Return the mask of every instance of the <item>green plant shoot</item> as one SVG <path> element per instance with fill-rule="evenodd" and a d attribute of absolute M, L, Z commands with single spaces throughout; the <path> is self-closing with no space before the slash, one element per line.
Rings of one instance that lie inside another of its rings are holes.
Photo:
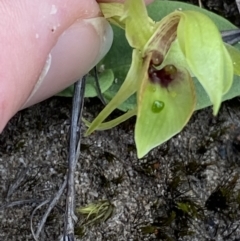
<path fill-rule="evenodd" d="M 88 122 L 89 128 L 86 134 L 89 135 L 95 130 L 102 130 L 111 128 L 136 114 L 137 118 L 135 129 L 135 139 L 138 157 L 140 158 L 147 154 L 153 148 L 163 143 L 182 130 L 190 118 L 196 108 L 196 96 L 194 84 L 192 77 L 196 77 L 208 95 L 213 106 L 213 115 L 217 114 L 221 104 L 223 95 L 227 93 L 232 85 L 234 74 L 240 75 L 240 52 L 236 49 L 230 46 L 226 46 L 222 40 L 220 33 L 215 24 L 205 15 L 197 11 L 176 11 L 171 13 L 158 22 L 155 22 L 148 17 L 147 11 L 143 0 L 126 0 L 124 4 L 100 4 L 103 14 L 106 12 L 105 16 L 111 22 L 125 29 L 125 33 L 129 44 L 133 49 L 131 66 L 123 84 L 114 97 L 90 125 Z M 136 107 L 118 118 L 108 122 L 103 122 L 113 110 L 117 108 L 126 100 L 135 93 L 137 94 L 137 103 Z"/>

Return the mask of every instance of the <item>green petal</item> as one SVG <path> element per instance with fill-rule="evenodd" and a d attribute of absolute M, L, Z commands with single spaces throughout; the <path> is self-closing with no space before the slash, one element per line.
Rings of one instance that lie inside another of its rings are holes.
<path fill-rule="evenodd" d="M 147 42 L 152 35 L 154 30 L 154 23 L 148 16 L 148 15 L 145 4 L 143 0 L 126 0 L 125 3 L 125 13 L 122 18 L 122 20 L 125 20 L 126 27 L 125 32 L 126 30 L 126 38 L 127 38 L 130 45 L 134 48 L 141 50 L 143 47 Z"/>
<path fill-rule="evenodd" d="M 226 47 L 229 54 L 230 54 L 233 64 L 234 70 L 234 74 L 235 74 L 239 76 L 240 76 L 240 51 L 232 46 L 227 44 L 225 44 Z"/>
<path fill-rule="evenodd" d="M 158 53 L 153 56 L 152 61 L 157 63 L 156 64 L 158 65 L 162 63 L 164 57 L 167 53 L 172 43 L 176 38 L 177 34 L 177 29 L 181 16 L 178 12 L 173 12 L 175 13 L 170 14 L 162 19 L 160 22 L 156 23 L 155 32 L 144 47 L 143 51 L 144 55 L 144 56 L 149 54 L 147 53 L 153 52 Z"/>
<path fill-rule="evenodd" d="M 163 143 L 182 130 L 188 121 L 194 110 L 196 101 L 195 96 L 194 85 L 191 77 L 187 70 L 177 63 L 183 57 L 175 54 L 176 50 L 171 52 L 172 46 L 162 66 L 174 65 L 177 69 L 176 77 L 166 88 L 161 86 L 158 84 L 154 84 L 149 81 L 148 77 L 144 80 L 140 90 L 139 91 L 137 120 L 135 130 L 135 140 L 137 148 L 138 157 L 140 158 L 147 154 L 153 148 Z"/>
<path fill-rule="evenodd" d="M 95 129 L 97 130 L 105 130 L 110 129 L 116 126 L 130 118 L 137 114 L 137 112 L 136 108 L 132 110 L 130 110 L 124 114 L 119 117 L 114 119 L 114 120 L 102 123 Z M 86 125 L 86 126 L 90 127 L 91 125 L 92 124 L 85 119 L 83 119 L 83 121 Z"/>
<path fill-rule="evenodd" d="M 232 84 L 233 78 L 233 66 L 232 61 L 222 41 L 219 31 L 213 22 L 206 16 L 198 12 L 192 11 L 186 11 L 182 13 L 183 17 L 179 24 L 177 34 L 181 48 L 185 56 L 189 66 L 194 75 L 195 75 L 209 96 L 211 101 L 213 104 L 213 113 L 216 115 L 219 109 L 222 99 L 223 94 L 229 90 Z"/>
<path fill-rule="evenodd" d="M 94 120 L 89 128 L 86 133 L 86 136 L 90 134 L 100 126 L 103 121 L 108 117 L 110 113 L 133 94 L 137 91 L 138 83 L 140 78 L 139 74 L 141 71 L 142 63 L 142 59 L 138 50 L 133 50 L 132 60 L 132 64 L 125 80 L 123 84 L 115 96 L 100 113 Z"/>

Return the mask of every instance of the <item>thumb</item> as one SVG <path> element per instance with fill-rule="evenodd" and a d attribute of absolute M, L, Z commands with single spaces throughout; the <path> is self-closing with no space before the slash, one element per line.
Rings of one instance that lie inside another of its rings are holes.
<path fill-rule="evenodd" d="M 100 11 L 97 3 L 93 0 L 44 0 L 40 1 L 34 0 L 30 1 L 26 0 L 16 1 L 12 0 L 0 1 L 0 12 L 1 16 L 0 33 L 0 46 L 1 50 L 0 61 L 0 117 L 0 131 L 3 129 L 7 121 L 19 110 L 47 98 L 68 86 L 74 82 L 80 77 L 88 72 L 101 58 L 109 50 L 112 39 L 112 33 L 108 24 L 105 19 L 101 17 Z"/>

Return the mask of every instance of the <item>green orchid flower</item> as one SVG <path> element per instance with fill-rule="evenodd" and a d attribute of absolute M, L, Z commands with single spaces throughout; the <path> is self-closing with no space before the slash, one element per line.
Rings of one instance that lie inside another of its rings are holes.
<path fill-rule="evenodd" d="M 223 42 L 219 31 L 215 25 L 208 17 L 201 13 L 194 11 L 176 11 L 170 14 L 157 23 L 148 17 L 147 11 L 143 0 L 126 0 L 124 4 L 102 4 L 100 5 L 105 16 L 111 22 L 125 29 L 128 42 L 133 49 L 131 66 L 124 82 L 116 95 L 101 112 L 91 124 L 85 121 L 89 128 L 86 135 L 90 134 L 95 130 L 103 130 L 111 128 L 131 117 L 137 115 L 135 130 L 135 140 L 137 148 L 137 155 L 140 158 L 147 154 L 150 150 L 166 141 L 176 134 L 180 132 L 189 120 L 195 109 L 196 103 L 195 91 L 192 76 L 197 78 L 207 93 L 213 105 L 213 114 L 216 115 L 220 107 L 223 95 L 228 92 L 232 84 L 234 74 L 240 74 L 240 54 L 237 50 L 230 46 L 226 46 Z M 104 122 L 111 112 L 131 96 L 137 92 L 137 106 L 136 108 L 109 122 Z"/>

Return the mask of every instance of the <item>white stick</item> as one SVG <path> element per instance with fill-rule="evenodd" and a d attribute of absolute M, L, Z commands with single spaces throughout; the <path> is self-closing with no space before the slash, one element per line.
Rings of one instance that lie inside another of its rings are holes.
<path fill-rule="evenodd" d="M 236 3 L 240 14 L 240 0 L 236 0 Z"/>

